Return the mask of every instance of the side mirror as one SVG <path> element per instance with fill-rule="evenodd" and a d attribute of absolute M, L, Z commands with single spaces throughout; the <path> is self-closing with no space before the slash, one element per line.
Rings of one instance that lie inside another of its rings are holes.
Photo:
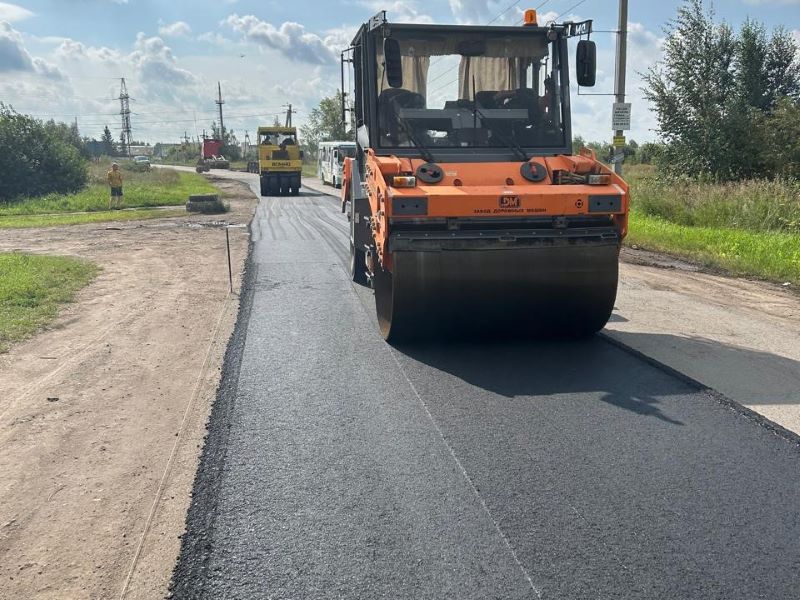
<path fill-rule="evenodd" d="M 386 38 L 383 45 L 384 57 L 384 66 L 388 85 L 393 88 L 401 88 L 403 84 L 402 62 L 401 57 L 400 45 L 398 41 L 392 38 Z"/>
<path fill-rule="evenodd" d="M 596 79 L 596 47 L 595 42 L 588 40 L 580 40 L 577 46 L 576 67 L 577 85 L 584 87 L 594 87 Z"/>
<path fill-rule="evenodd" d="M 301 150 L 299 153 L 299 157 L 302 161 L 304 158 L 304 151 Z"/>

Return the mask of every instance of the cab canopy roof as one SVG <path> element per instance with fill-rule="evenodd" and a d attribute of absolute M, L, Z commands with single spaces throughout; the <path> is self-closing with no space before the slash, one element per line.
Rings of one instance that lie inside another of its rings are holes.
<path fill-rule="evenodd" d="M 266 133 L 273 134 L 296 135 L 296 127 L 284 127 L 281 126 L 277 127 L 258 127 L 258 134 Z"/>

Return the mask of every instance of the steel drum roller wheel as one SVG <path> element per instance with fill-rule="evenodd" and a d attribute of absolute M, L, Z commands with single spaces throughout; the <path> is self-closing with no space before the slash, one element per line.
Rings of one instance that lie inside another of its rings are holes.
<path fill-rule="evenodd" d="M 613 310 L 618 278 L 618 245 L 611 244 L 602 246 L 579 245 L 484 251 L 398 252 L 393 253 L 393 273 L 379 269 L 374 278 L 376 309 L 380 330 L 386 340 L 392 342 L 435 337 L 537 337 L 578 338 L 592 335 L 604 327 Z"/>

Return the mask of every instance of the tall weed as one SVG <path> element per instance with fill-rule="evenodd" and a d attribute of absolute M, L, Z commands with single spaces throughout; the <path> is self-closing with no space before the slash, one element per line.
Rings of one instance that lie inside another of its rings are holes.
<path fill-rule="evenodd" d="M 658 177 L 651 172 L 646 173 L 633 169 L 628 178 L 631 185 L 632 204 L 634 208 L 644 214 L 661 218 L 674 223 L 687 226 L 738 229 L 752 231 L 766 231 L 800 233 L 800 183 L 796 180 L 747 180 L 739 182 L 720 183 L 679 178 Z"/>

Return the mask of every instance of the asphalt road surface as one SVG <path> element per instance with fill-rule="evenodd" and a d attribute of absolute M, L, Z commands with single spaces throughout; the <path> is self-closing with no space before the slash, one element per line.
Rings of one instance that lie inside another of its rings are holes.
<path fill-rule="evenodd" d="M 371 291 L 349 282 L 347 224 L 335 200 L 305 188 L 301 197 L 263 198 L 252 226 L 253 256 L 239 324 L 227 358 L 220 395 L 214 408 L 173 587 L 174 598 L 281 599 L 432 599 L 605 598 L 796 600 L 800 595 L 800 454 L 796 440 L 784 438 L 704 392 L 600 338 L 577 343 L 511 342 L 444 342 L 392 348 L 378 336 Z"/>

